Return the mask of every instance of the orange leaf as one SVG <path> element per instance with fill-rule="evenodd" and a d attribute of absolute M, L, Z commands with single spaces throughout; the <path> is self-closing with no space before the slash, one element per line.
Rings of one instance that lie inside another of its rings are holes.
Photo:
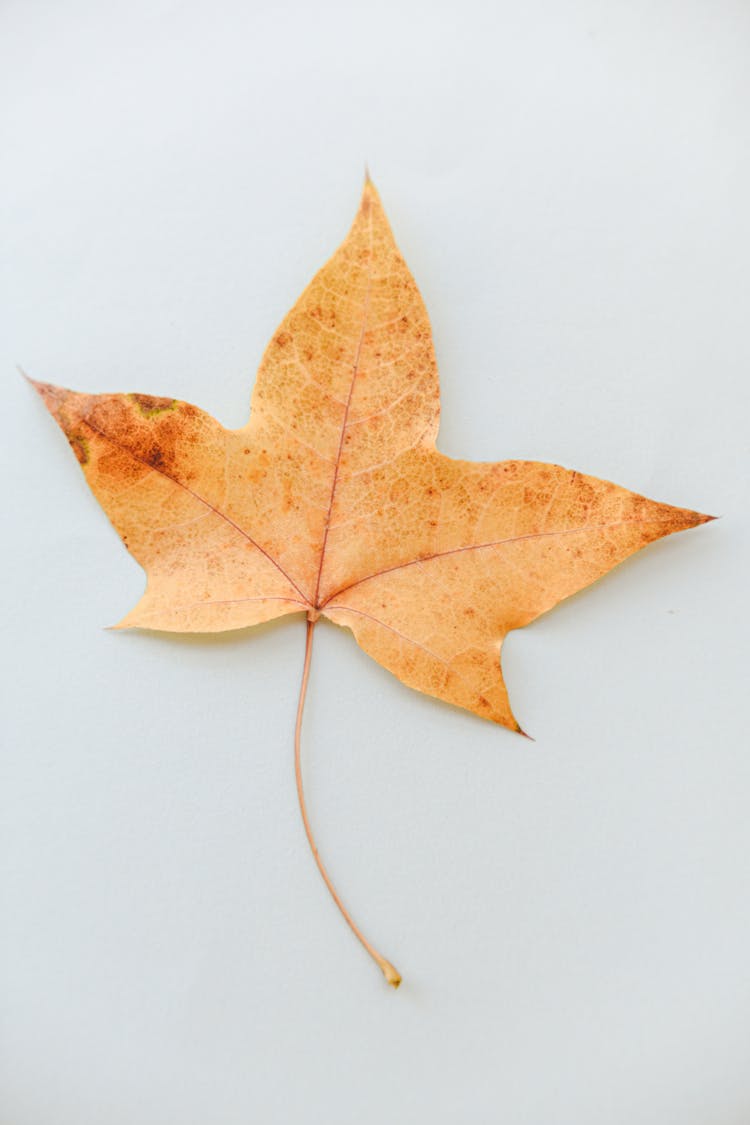
<path fill-rule="evenodd" d="M 515 461 L 486 464 L 450 459 L 436 450 L 440 394 L 429 321 L 420 295 L 396 245 L 376 191 L 368 178 L 351 232 L 279 326 L 262 358 L 247 426 L 228 431 L 194 405 L 141 394 L 90 395 L 34 383 L 66 435 L 95 494 L 125 543 L 147 572 L 147 592 L 120 625 L 172 631 L 210 632 L 251 626 L 289 613 L 307 614 L 306 683 L 313 626 L 321 614 L 351 629 L 361 647 L 408 685 L 518 731 L 500 669 L 500 647 L 505 636 L 601 576 L 632 553 L 661 537 L 712 518 L 647 499 L 609 482 L 549 464 Z M 339 906 L 344 909 L 317 855 L 304 808 L 298 762 L 298 784 L 306 828 L 319 866 Z M 393 984 L 401 978 L 353 927 Z"/>

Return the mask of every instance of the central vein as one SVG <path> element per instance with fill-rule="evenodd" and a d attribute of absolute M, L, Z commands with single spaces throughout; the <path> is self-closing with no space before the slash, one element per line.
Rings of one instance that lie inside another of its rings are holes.
<path fill-rule="evenodd" d="M 315 609 L 320 608 L 320 589 L 325 556 L 335 497 L 339 476 L 350 411 L 360 364 L 360 360 L 367 323 L 371 289 L 372 257 L 370 257 L 362 315 L 362 322 L 352 366 L 352 372 L 349 390 L 345 405 L 338 448 L 336 456 L 320 554 L 320 559 L 313 602 Z M 372 240 L 370 252 L 372 256 Z"/>

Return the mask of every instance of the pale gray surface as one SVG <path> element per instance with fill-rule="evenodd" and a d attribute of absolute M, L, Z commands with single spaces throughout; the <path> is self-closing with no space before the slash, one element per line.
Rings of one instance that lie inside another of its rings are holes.
<path fill-rule="evenodd" d="M 750 770 L 746 742 L 746 663 L 750 10 L 744 2 L 311 4 L 4 2 L 0 16 L 2 148 L 5 577 L 0 1109 L 1 1125 L 496 1125 L 745 1125 L 750 1119 Z M 290 744 L 305 630 L 298 620 L 212 641 L 105 632 L 138 598 L 144 581 L 92 499 L 61 435 L 14 370 L 17 362 L 35 376 L 81 389 L 169 393 L 198 403 L 230 426 L 244 422 L 255 365 L 277 321 L 344 234 L 354 212 L 367 159 L 433 319 L 443 388 L 442 450 L 465 457 L 550 459 L 725 519 L 658 545 L 508 642 L 505 665 L 515 709 L 536 745 L 406 690 L 332 626 L 319 628 L 304 743 L 310 807 L 322 851 L 356 917 L 405 973 L 401 991 L 388 991 L 331 906 L 308 853 L 295 803 Z"/>

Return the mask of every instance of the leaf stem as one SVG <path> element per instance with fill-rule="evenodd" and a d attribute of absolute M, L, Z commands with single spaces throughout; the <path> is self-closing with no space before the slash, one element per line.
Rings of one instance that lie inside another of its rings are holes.
<path fill-rule="evenodd" d="M 346 909 L 327 872 L 320 857 L 312 832 L 306 809 L 302 780 L 300 750 L 301 728 L 312 654 L 312 644 L 315 621 L 308 618 L 307 624 L 305 656 L 297 712 L 295 734 L 295 772 L 297 791 L 302 820 L 309 845 L 320 873 L 334 901 L 345 920 L 356 937 L 381 970 L 387 982 L 396 989 L 401 982 L 401 977 L 395 967 L 377 951 L 365 937 Z"/>

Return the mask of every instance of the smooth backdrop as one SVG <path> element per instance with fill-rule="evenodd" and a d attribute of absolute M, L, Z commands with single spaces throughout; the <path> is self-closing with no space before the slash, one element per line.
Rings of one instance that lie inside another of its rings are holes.
<path fill-rule="evenodd" d="M 322 2 L 3 0 L 0 10 L 3 634 L 0 925 L 0 1123 L 7 1125 L 744 1125 L 750 1120 L 750 765 L 747 731 L 750 8 L 744 0 L 553 0 Z M 244 423 L 257 360 L 281 316 L 344 235 L 354 213 L 367 160 L 432 317 L 443 390 L 442 450 L 471 459 L 528 458 L 558 462 L 724 519 L 656 545 L 507 642 L 504 666 L 516 712 L 534 743 L 409 691 L 367 658 L 344 630 L 319 627 L 303 747 L 310 811 L 322 852 L 355 917 L 405 975 L 400 992 L 389 991 L 334 911 L 307 850 L 294 795 L 292 732 L 305 633 L 302 620 L 212 639 L 105 632 L 140 596 L 144 579 L 93 500 L 61 435 L 16 370 L 81 390 L 141 391 L 193 400 L 232 427 Z"/>

